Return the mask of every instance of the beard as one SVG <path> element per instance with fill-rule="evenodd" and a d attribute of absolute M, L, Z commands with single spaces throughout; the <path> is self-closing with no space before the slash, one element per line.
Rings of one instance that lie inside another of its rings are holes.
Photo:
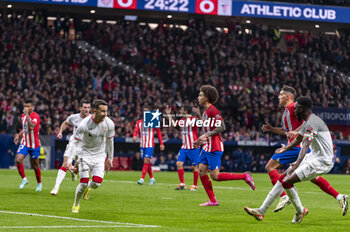
<path fill-rule="evenodd" d="M 296 116 L 298 120 L 298 121 L 302 121 L 303 120 L 301 116 L 302 115 L 297 114 Z"/>

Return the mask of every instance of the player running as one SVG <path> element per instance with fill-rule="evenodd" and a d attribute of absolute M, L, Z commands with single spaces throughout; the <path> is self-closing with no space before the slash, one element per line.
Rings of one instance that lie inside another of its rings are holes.
<path fill-rule="evenodd" d="M 152 165 L 150 161 L 152 157 L 154 149 L 155 144 L 154 143 L 154 135 L 156 131 L 157 133 L 160 145 L 160 149 L 162 152 L 165 148 L 163 141 L 161 132 L 159 128 L 150 128 L 152 127 L 147 128 L 143 126 L 143 119 L 141 119 L 136 122 L 136 125 L 133 134 L 133 140 L 136 142 L 137 137 L 139 134 L 140 138 L 140 146 L 141 158 L 144 159 L 144 164 L 143 166 L 141 178 L 137 181 L 138 184 L 143 185 L 144 183 L 144 179 L 147 171 L 150 177 L 150 181 L 149 184 L 152 185 L 157 182 L 156 181 L 152 172 Z M 144 111 L 150 111 L 151 109 L 150 107 L 146 106 L 145 108 L 144 106 Z"/>
<path fill-rule="evenodd" d="M 198 164 L 199 158 L 200 148 L 194 148 L 194 141 L 198 140 L 197 132 L 198 128 L 196 125 L 198 118 L 189 114 L 192 112 L 192 107 L 188 106 L 184 106 L 180 108 L 180 114 L 184 117 L 177 121 L 175 126 L 181 127 L 182 135 L 182 145 L 178 155 L 177 161 L 176 165 L 180 183 L 174 190 L 182 190 L 186 189 L 186 185 L 184 179 L 184 170 L 183 165 L 187 158 L 191 161 L 191 165 L 193 166 L 193 185 L 190 186 L 190 191 L 197 191 L 198 189 L 197 185 L 198 181 L 199 172 L 198 171 Z M 171 109 L 168 105 L 165 111 L 170 120 L 173 121 L 171 114 Z"/>
<path fill-rule="evenodd" d="M 282 119 L 283 128 L 279 128 L 273 127 L 268 123 L 264 124 L 262 128 L 263 131 L 266 132 L 270 131 L 282 135 L 287 135 L 289 144 L 291 143 L 296 136 L 288 136 L 296 131 L 300 130 L 303 121 L 298 121 L 295 112 L 295 104 L 294 100 L 296 96 L 296 92 L 294 88 L 289 86 L 284 86 L 281 90 L 279 96 L 279 104 L 285 107 Z M 274 186 L 280 177 L 280 175 L 277 170 L 278 169 L 287 166 L 291 163 L 295 162 L 301 149 L 299 145 L 292 149 L 282 153 L 278 154 L 274 154 L 267 164 L 265 168 L 267 172 L 270 177 L 272 183 Z M 340 194 L 331 186 L 327 180 L 322 177 L 318 177 L 311 182 L 319 186 L 322 190 L 335 198 L 340 202 L 343 196 L 344 195 Z M 273 212 L 278 212 L 291 203 L 287 195 L 284 190 L 280 196 L 280 200 Z"/>
<path fill-rule="evenodd" d="M 90 101 L 84 99 L 80 101 L 79 107 L 80 113 L 70 115 L 61 125 L 57 137 L 62 140 L 62 134 L 65 129 L 69 126 L 67 125 L 73 126 L 73 134 L 70 138 L 64 154 L 64 160 L 58 172 L 55 185 L 50 194 L 54 195 L 58 195 L 59 188 L 64 178 L 65 178 L 67 169 L 72 173 L 72 180 L 74 181 L 76 178 L 74 167 L 73 168 L 72 163 L 73 159 L 76 160 L 76 155 L 77 151 L 74 150 L 75 146 L 69 145 L 74 142 L 75 133 L 81 121 L 90 114 L 91 106 Z"/>
<path fill-rule="evenodd" d="M 197 148 L 204 143 L 199 159 L 199 173 L 202 184 L 210 200 L 207 202 L 200 205 L 201 206 L 218 206 L 219 204 L 213 191 L 212 184 L 207 174 L 209 172 L 212 179 L 216 181 L 244 180 L 254 191 L 255 187 L 253 179 L 249 173 L 238 174 L 230 173 L 219 173 L 221 166 L 221 158 L 224 150 L 224 146 L 221 137 L 220 133 L 226 130 L 224 122 L 218 110 L 213 104 L 215 104 L 218 98 L 218 93 L 215 87 L 208 85 L 204 85 L 200 87 L 198 99 L 199 104 L 204 107 L 205 110 L 202 117 L 203 123 L 203 134 L 194 142 L 195 148 Z"/>
<path fill-rule="evenodd" d="M 105 168 L 108 172 L 113 165 L 114 147 L 114 142 L 115 126 L 112 120 L 108 116 L 107 118 L 108 105 L 105 101 L 98 99 L 93 101 L 93 114 L 83 119 L 77 129 L 75 135 L 75 141 L 71 145 L 79 147 L 78 156 L 78 163 L 80 179 L 80 183 L 76 189 L 74 203 L 72 209 L 72 213 L 78 213 L 80 208 L 79 203 L 85 191 L 85 195 L 89 195 L 91 188 L 96 189 L 100 186 L 103 180 Z M 89 182 L 89 175 L 90 173 L 93 181 Z M 106 156 L 106 152 L 108 159 L 105 165 Z"/>
<path fill-rule="evenodd" d="M 21 117 L 22 124 L 23 130 L 15 136 L 14 141 L 15 144 L 19 144 L 18 143 L 21 138 L 21 140 L 16 156 L 16 162 L 19 173 L 22 179 L 19 189 L 23 189 L 29 182 L 25 175 L 23 163 L 23 159 L 30 153 L 31 157 L 31 162 L 36 175 L 37 183 L 35 191 L 39 192 L 42 191 L 41 175 L 41 171 L 39 165 L 39 160 L 41 144 L 39 139 L 40 119 L 39 115 L 33 111 L 34 105 L 32 99 L 25 99 L 23 113 Z"/>
<path fill-rule="evenodd" d="M 260 208 L 249 208 L 245 206 L 244 209 L 248 214 L 254 217 L 259 221 L 263 220 L 264 215 L 274 201 L 282 192 L 284 188 L 292 202 L 292 203 L 296 210 L 296 211 L 291 223 L 300 223 L 304 217 L 308 214 L 308 209 L 303 207 L 300 200 L 294 184 L 301 181 L 305 181 L 309 180 L 314 181 L 321 175 L 328 173 L 333 167 L 334 160 L 333 151 L 333 145 L 329 129 L 322 119 L 312 113 L 312 100 L 308 97 L 298 97 L 295 109 L 295 113 L 299 121 L 305 120 L 297 137 L 287 146 L 281 145 L 283 146 L 275 151 L 277 155 L 292 149 L 303 142 L 298 158 L 287 170 L 286 175 L 281 175 L 278 181 L 269 193 L 263 204 Z M 342 208 L 342 216 L 346 214 L 348 207 L 348 197 L 344 194 L 340 200 Z M 307 154 L 310 146 L 311 152 Z"/>

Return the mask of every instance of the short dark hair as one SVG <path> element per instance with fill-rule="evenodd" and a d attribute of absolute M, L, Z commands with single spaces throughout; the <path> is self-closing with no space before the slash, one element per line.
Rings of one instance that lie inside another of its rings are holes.
<path fill-rule="evenodd" d="M 151 105 L 144 105 L 143 108 L 143 110 L 147 110 L 145 109 L 152 111 L 153 111 L 155 107 Z"/>
<path fill-rule="evenodd" d="M 313 104 L 312 100 L 309 97 L 303 96 L 299 97 L 296 100 L 297 103 L 302 106 L 308 109 L 312 109 L 313 105 Z"/>
<path fill-rule="evenodd" d="M 295 97 L 296 99 L 297 94 L 295 89 L 293 87 L 286 85 L 284 85 L 281 90 L 285 91 L 283 92 L 288 92 L 292 94 L 294 99 Z"/>
<path fill-rule="evenodd" d="M 34 103 L 34 102 L 32 98 L 28 98 L 24 100 L 24 104 L 30 104 L 28 103 L 32 104 Z"/>
<path fill-rule="evenodd" d="M 188 113 L 186 114 L 191 114 L 192 110 L 192 107 L 188 105 L 183 105 L 182 108 Z"/>
<path fill-rule="evenodd" d="M 82 99 L 79 104 L 79 107 L 82 107 L 84 103 L 85 104 L 91 104 L 91 102 L 90 101 L 86 99 Z"/>
<path fill-rule="evenodd" d="M 199 88 L 201 89 L 199 90 L 203 92 L 205 97 L 208 99 L 209 103 L 214 104 L 217 102 L 219 96 L 218 92 L 214 86 L 210 85 L 203 85 Z"/>
<path fill-rule="evenodd" d="M 108 103 L 105 101 L 101 99 L 97 99 L 93 101 L 93 108 L 95 109 L 99 109 L 100 104 L 101 105 L 105 105 L 108 106 Z"/>

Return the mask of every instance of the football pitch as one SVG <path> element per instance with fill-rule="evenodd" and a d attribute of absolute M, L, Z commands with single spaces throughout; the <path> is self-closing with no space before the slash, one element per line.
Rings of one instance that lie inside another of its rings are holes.
<path fill-rule="evenodd" d="M 294 214 L 294 209 L 292 205 L 277 213 L 272 212 L 278 201 L 276 200 L 262 222 L 258 222 L 252 217 L 247 215 L 243 209 L 244 206 L 257 207 L 262 203 L 272 186 L 267 174 L 252 174 L 256 184 L 256 191 L 251 190 L 243 181 L 213 182 L 214 191 L 220 204 L 218 207 L 199 207 L 198 205 L 207 201 L 207 197 L 199 179 L 199 190 L 193 193 L 188 190 L 174 191 L 178 183 L 177 172 L 170 172 L 154 173 L 157 183 L 152 186 L 148 185 L 148 178 L 145 179 L 145 184 L 141 186 L 136 183 L 140 176 L 140 172 L 107 172 L 100 188 L 91 191 L 90 200 L 82 200 L 79 214 L 71 213 L 75 189 L 79 182 L 72 182 L 68 172 L 57 197 L 49 194 L 55 182 L 57 170 L 42 171 L 43 192 L 35 192 L 36 179 L 33 170 L 25 170 L 30 183 L 22 190 L 17 189 L 21 180 L 16 170 L 6 170 L 0 169 L 0 231 L 145 231 L 244 231 L 251 232 L 276 231 L 280 232 L 305 231 L 309 232 L 332 231 L 350 231 L 350 212 L 345 216 L 341 216 L 341 210 L 337 201 L 332 197 L 324 193 L 315 185 L 309 182 L 296 184 L 303 205 L 309 209 L 309 213 L 300 224 L 290 224 Z M 350 176 L 342 175 L 326 175 L 325 178 L 341 193 L 350 194 Z M 192 181 L 192 173 L 186 172 L 185 180 L 189 188 Z"/>

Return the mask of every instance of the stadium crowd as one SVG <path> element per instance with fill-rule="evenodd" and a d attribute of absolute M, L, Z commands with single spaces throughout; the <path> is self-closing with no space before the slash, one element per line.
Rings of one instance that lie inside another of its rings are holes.
<path fill-rule="evenodd" d="M 199 87 L 203 84 L 211 84 L 217 86 L 220 96 L 217 106 L 222 111 L 227 127 L 223 136 L 225 140 L 248 141 L 278 141 L 280 136 L 272 136 L 260 132 L 261 123 L 267 120 L 273 125 L 279 126 L 282 112 L 278 104 L 277 94 L 284 84 L 295 86 L 298 94 L 311 96 L 316 106 L 346 108 L 350 107 L 349 94 L 349 83 L 337 72 L 328 71 L 318 63 L 334 65 L 338 64 L 339 69 L 349 71 L 349 52 L 346 48 L 350 41 L 349 35 L 343 37 L 295 33 L 291 43 L 289 37 L 282 42 L 271 30 L 264 30 L 259 26 L 254 26 L 248 34 L 238 24 L 226 32 L 216 30 L 214 26 L 206 24 L 202 21 L 190 21 L 187 30 L 160 23 L 156 29 L 134 22 L 119 22 L 114 25 L 109 24 L 83 23 L 79 20 L 71 21 L 58 19 L 51 25 L 39 14 L 31 20 L 24 13 L 20 15 L 13 14 L 10 18 L 5 14 L 1 14 L 0 35 L 1 83 L 0 104 L 1 132 L 14 133 L 20 128 L 19 117 L 23 98 L 34 97 L 36 102 L 36 111 L 42 116 L 41 134 L 55 134 L 61 122 L 70 114 L 77 111 L 79 99 L 104 98 L 110 103 L 110 114 L 117 127 L 116 136 L 121 137 L 130 137 L 136 120 L 141 117 L 142 105 L 153 105 L 159 108 L 170 105 L 175 113 L 182 104 L 197 105 L 196 100 Z M 77 39 L 83 39 L 105 50 L 111 55 L 136 68 L 136 73 L 117 67 L 112 67 L 103 60 L 78 47 L 76 41 L 69 38 L 69 29 L 75 29 Z M 165 138 L 181 138 L 179 131 L 172 129 L 163 129 Z M 338 55 L 341 59 L 329 59 Z M 286 46 L 294 49 L 282 49 Z M 334 52 L 334 56 L 326 55 Z M 334 133 L 339 137 L 342 133 Z"/>

